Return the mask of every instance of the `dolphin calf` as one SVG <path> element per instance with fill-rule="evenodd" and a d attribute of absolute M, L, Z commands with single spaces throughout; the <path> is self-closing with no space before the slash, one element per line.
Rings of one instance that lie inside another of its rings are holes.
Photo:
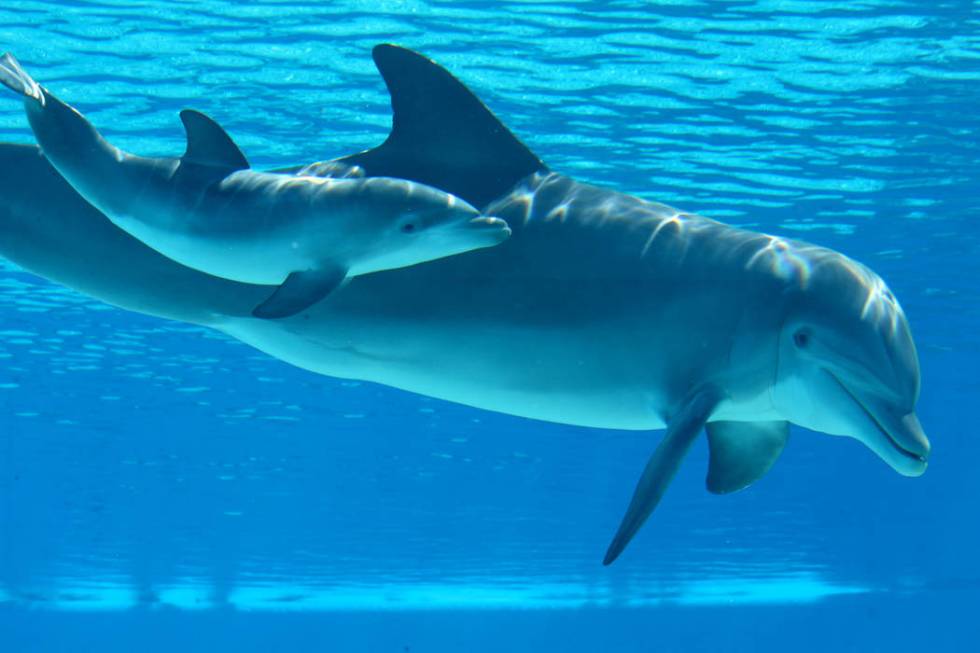
<path fill-rule="evenodd" d="M 358 166 L 312 167 L 293 175 L 252 171 L 240 150 L 220 126 L 203 114 L 188 109 L 180 113 L 187 135 L 187 151 L 180 159 L 157 159 L 133 156 L 110 145 L 82 115 L 35 82 L 9 53 L 0 57 L 0 82 L 24 96 L 28 118 L 43 153 L 74 189 L 121 228 L 177 262 L 216 276 L 247 283 L 282 285 L 253 311 L 257 317 L 279 318 L 294 314 L 328 295 L 348 277 L 405 266 L 498 244 L 511 234 L 506 222 L 483 216 L 468 203 L 438 189 L 402 179 L 366 177 Z"/>
<path fill-rule="evenodd" d="M 230 282 L 182 267 L 121 232 L 73 191 L 33 146 L 0 145 L 0 253 L 28 269 L 125 308 L 209 325 L 291 363 L 322 374 L 373 381 L 480 408 L 579 426 L 667 431 L 647 462 L 603 562 L 612 563 L 658 504 L 695 437 L 706 431 L 710 454 L 706 485 L 711 493 L 735 492 L 764 477 L 786 445 L 790 424 L 860 440 L 899 473 L 912 477 L 925 472 L 930 446 L 914 413 L 920 384 L 917 354 L 905 314 L 881 278 L 863 265 L 829 249 L 741 229 L 655 203 L 583 183 L 551 171 L 452 75 L 426 58 L 397 46 L 381 45 L 373 54 L 390 92 L 395 119 L 388 139 L 376 148 L 338 158 L 327 170 L 361 169 L 366 177 L 404 178 L 448 191 L 508 222 L 514 234 L 501 245 L 408 267 L 360 276 L 296 316 L 274 321 L 251 318 L 250 307 L 269 287 Z"/>

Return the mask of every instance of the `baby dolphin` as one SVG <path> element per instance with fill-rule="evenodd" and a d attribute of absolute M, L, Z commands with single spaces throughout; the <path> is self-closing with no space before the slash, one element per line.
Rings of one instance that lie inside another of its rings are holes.
<path fill-rule="evenodd" d="M 365 177 L 359 168 L 314 167 L 299 175 L 252 171 L 243 153 L 220 126 L 202 113 L 186 109 L 180 115 L 187 134 L 187 150 L 181 158 L 148 158 L 131 155 L 109 144 L 81 114 L 34 81 L 9 53 L 0 57 L 0 83 L 24 96 L 27 116 L 39 144 L 51 164 L 80 195 L 122 229 L 172 260 L 206 273 L 244 283 L 279 285 L 278 289 L 252 312 L 259 318 L 281 318 L 296 314 L 327 296 L 348 277 L 407 266 L 499 244 L 511 234 L 508 224 L 499 218 L 486 217 L 462 199 L 423 184 L 387 177 Z"/>

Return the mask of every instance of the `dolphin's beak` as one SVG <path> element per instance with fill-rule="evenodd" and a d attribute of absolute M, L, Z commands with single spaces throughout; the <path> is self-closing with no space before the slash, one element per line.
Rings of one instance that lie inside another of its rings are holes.
<path fill-rule="evenodd" d="M 496 217 L 479 215 L 468 222 L 472 226 L 478 227 L 499 229 L 504 228 L 509 229 L 508 223 L 504 220 Z"/>
<path fill-rule="evenodd" d="M 468 221 L 467 226 L 472 229 L 483 230 L 496 242 L 501 242 L 507 239 L 511 234 L 511 230 L 507 222 L 500 218 L 481 215 Z"/>
<path fill-rule="evenodd" d="M 874 418 L 879 427 L 888 438 L 893 446 L 904 456 L 919 465 L 913 464 L 907 475 L 917 476 L 925 471 L 930 451 L 930 444 L 915 413 L 911 412 L 900 416 L 895 416 L 889 409 L 879 410 L 865 407 Z"/>
<path fill-rule="evenodd" d="M 927 467 L 930 450 L 930 444 L 915 413 L 898 410 L 882 400 L 853 391 L 837 375 L 831 374 L 841 387 L 862 410 L 886 444 L 892 455 L 885 455 L 876 447 L 872 447 L 897 471 L 906 476 L 918 476 L 924 473 Z"/>

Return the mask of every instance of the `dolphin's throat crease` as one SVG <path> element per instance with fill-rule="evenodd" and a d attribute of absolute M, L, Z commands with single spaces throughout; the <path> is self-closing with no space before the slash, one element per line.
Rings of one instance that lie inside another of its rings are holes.
<path fill-rule="evenodd" d="M 615 560 L 654 510 L 695 438 L 706 430 L 710 454 L 706 488 L 715 494 L 737 491 L 760 479 L 779 458 L 792 424 L 860 440 L 902 475 L 915 476 L 925 471 L 930 447 L 914 412 L 919 393 L 918 359 L 905 315 L 884 282 L 868 268 L 832 250 L 739 229 L 552 173 L 470 91 L 438 65 L 407 49 L 381 44 L 373 54 L 391 94 L 395 120 L 390 138 L 375 149 L 278 173 L 254 172 L 225 132 L 199 112 L 183 111 L 188 150 L 180 159 L 146 159 L 123 154 L 104 141 L 85 119 L 32 80 L 8 54 L 0 62 L 0 82 L 22 95 L 44 159 L 33 148 L 0 144 L 1 253 L 21 266 L 124 308 L 212 326 L 292 363 L 320 373 L 369 380 L 486 409 L 582 426 L 667 430 L 646 466 L 603 562 Z M 79 241 L 102 256 L 66 256 Z"/>

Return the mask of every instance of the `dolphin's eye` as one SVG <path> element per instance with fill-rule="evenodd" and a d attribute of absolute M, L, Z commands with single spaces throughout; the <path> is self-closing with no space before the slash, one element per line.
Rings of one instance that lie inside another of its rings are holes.
<path fill-rule="evenodd" d="M 402 233 L 413 233 L 416 229 L 416 225 L 412 222 L 408 222 L 401 226 Z"/>
<path fill-rule="evenodd" d="M 809 345 L 810 339 L 810 335 L 807 331 L 803 330 L 799 330 L 793 334 L 793 341 L 796 347 L 801 349 L 805 349 Z"/>

